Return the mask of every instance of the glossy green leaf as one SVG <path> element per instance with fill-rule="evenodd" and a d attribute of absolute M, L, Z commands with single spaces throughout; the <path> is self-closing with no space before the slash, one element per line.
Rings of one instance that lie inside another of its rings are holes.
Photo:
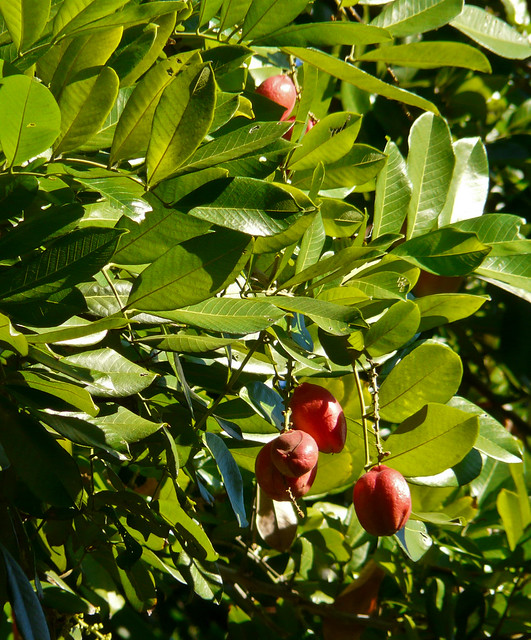
<path fill-rule="evenodd" d="M 302 239 L 299 253 L 297 257 L 295 272 L 297 273 L 315 264 L 319 261 L 326 239 L 326 235 L 322 217 L 319 211 L 304 234 Z"/>
<path fill-rule="evenodd" d="M 28 343 L 25 336 L 14 328 L 9 318 L 3 314 L 0 313 L 0 343 L 7 345 L 22 356 L 26 356 L 28 352 Z"/>
<path fill-rule="evenodd" d="M 125 397 L 142 391 L 150 385 L 157 375 L 129 360 L 111 348 L 103 348 L 97 350 L 84 352 L 68 356 L 62 359 L 63 363 L 82 369 L 86 369 L 91 381 L 85 388 L 93 395 L 100 397 Z"/>
<path fill-rule="evenodd" d="M 216 15 L 220 8 L 223 3 L 223 0 L 201 0 L 200 5 L 199 12 L 198 27 L 199 29 L 206 24 Z"/>
<path fill-rule="evenodd" d="M 282 0 L 254 0 L 250 4 L 242 26 L 241 37 L 242 40 L 253 40 L 269 34 L 273 34 L 286 25 L 294 20 L 304 9 L 309 1 L 305 0 L 293 0 L 287 4 Z"/>
<path fill-rule="evenodd" d="M 364 339 L 366 349 L 372 357 L 377 357 L 391 352 L 406 344 L 414 336 L 418 329 L 420 320 L 420 311 L 413 301 L 399 301 L 394 304 L 386 311 L 382 317 L 372 324 Z"/>
<path fill-rule="evenodd" d="M 479 436 L 475 444 L 476 449 L 491 458 L 510 464 L 518 463 L 522 461 L 522 451 L 521 442 L 500 423 L 482 409 L 463 397 L 456 396 L 448 404 L 478 416 L 480 428 Z"/>
<path fill-rule="evenodd" d="M 125 318 L 116 317 L 112 318 L 106 318 L 91 322 L 82 318 L 71 318 L 69 322 L 63 324 L 52 329 L 45 329 L 34 334 L 28 334 L 26 337 L 29 344 L 49 344 L 70 342 L 70 344 L 81 343 L 85 338 L 96 335 L 106 334 L 108 330 L 117 329 L 126 326 L 130 321 Z"/>
<path fill-rule="evenodd" d="M 290 127 L 291 123 L 279 122 L 258 122 L 256 123 L 249 123 L 229 133 L 223 135 L 201 146 L 189 159 L 181 171 L 195 171 L 229 162 L 239 158 L 248 156 L 266 148 L 271 143 L 280 139 Z M 259 159 L 264 158 L 263 162 L 267 161 L 267 155 L 261 155 Z"/>
<path fill-rule="evenodd" d="M 16 621 L 18 631 L 24 640 L 50 640 L 50 635 L 44 612 L 40 601 L 23 570 L 4 545 L 0 542 L 0 551 L 7 576 L 7 582 L 9 586 L 10 602 Z"/>
<path fill-rule="evenodd" d="M 106 264 L 112 254 L 120 232 L 114 230 L 87 228 L 88 229 L 74 231 L 55 242 L 50 248 L 12 268 L 0 278 L 0 297 L 6 302 L 19 303 L 35 299 L 46 298 L 54 292 L 71 287 L 89 277 Z"/>
<path fill-rule="evenodd" d="M 469 484 L 480 475 L 483 467 L 483 459 L 478 449 L 474 447 L 467 453 L 461 461 L 439 473 L 427 476 L 408 476 L 408 483 L 426 487 L 459 487 Z M 440 516 L 431 516 L 429 519 L 425 513 L 422 518 L 435 523 Z"/>
<path fill-rule="evenodd" d="M 287 230 L 295 219 L 304 212 L 289 192 L 274 184 L 248 178 L 220 178 L 209 182 L 190 194 L 180 205 L 191 204 L 193 208 L 189 211 L 190 215 L 220 226 L 256 236 L 270 236 Z"/>
<path fill-rule="evenodd" d="M 253 382 L 240 389 L 239 395 L 246 402 L 260 415 L 272 425 L 274 425 L 279 431 L 283 429 L 285 425 L 284 408 L 284 403 L 282 398 L 279 393 L 262 382 Z"/>
<path fill-rule="evenodd" d="M 238 521 L 239 527 L 246 527 L 248 523 L 245 506 L 244 499 L 243 483 L 240 471 L 231 453 L 220 436 L 214 433 L 206 432 L 204 437 L 206 444 L 213 456 L 220 471 L 230 502 Z"/>
<path fill-rule="evenodd" d="M 249 237 L 234 231 L 224 230 L 190 239 L 169 250 L 145 269 L 135 281 L 127 306 L 146 311 L 175 309 L 199 302 L 211 297 L 233 281 L 248 259 Z"/>
<path fill-rule="evenodd" d="M 286 53 L 294 56 L 314 66 L 320 70 L 355 86 L 369 93 L 373 93 L 384 97 L 402 102 L 438 114 L 438 108 L 428 100 L 402 89 L 386 83 L 354 66 L 325 53 L 310 48 L 306 49 L 297 47 L 284 47 L 283 49 Z"/>
<path fill-rule="evenodd" d="M 515 215 L 490 213 L 477 218 L 469 219 L 461 221 L 453 225 L 456 229 L 472 232 L 476 234 L 481 242 L 491 245 L 519 240 L 523 239 L 520 229 L 525 220 Z"/>
<path fill-rule="evenodd" d="M 391 35 L 384 29 L 360 23 L 337 21 L 333 22 L 315 22 L 290 25 L 270 33 L 266 37 L 254 39 L 253 45 L 261 44 L 280 47 L 289 46 L 304 47 L 313 46 L 362 45 L 386 42 L 392 39 Z"/>
<path fill-rule="evenodd" d="M 178 323 L 183 323 L 202 328 L 207 330 L 235 334 L 247 334 L 260 331 L 270 326 L 284 316 L 285 312 L 274 306 L 265 298 L 255 300 L 251 299 L 212 298 L 194 305 L 171 311 L 161 311 L 162 315 Z"/>
<path fill-rule="evenodd" d="M 423 557 L 433 544 L 433 540 L 429 535 L 425 524 L 417 520 L 409 519 L 405 526 L 399 531 L 395 535 L 401 547 L 412 561 L 416 562 Z"/>
<path fill-rule="evenodd" d="M 50 0 L 43 0 L 36 3 L 31 0 L 0 0 L 0 12 L 8 29 L 14 44 L 18 52 L 25 51 L 34 43 L 38 40 L 48 20 L 51 4 Z"/>
<path fill-rule="evenodd" d="M 476 271 L 478 275 L 485 277 L 486 279 L 500 281 L 528 293 L 531 291 L 531 240 L 516 240 L 518 241 L 503 243 L 497 243 Z"/>
<path fill-rule="evenodd" d="M 407 239 L 430 231 L 437 226 L 437 219 L 444 207 L 449 189 L 455 162 L 449 129 L 446 121 L 431 114 L 422 114 L 411 127 L 409 138 L 409 151 L 407 161 L 407 171 L 412 184 L 412 192 L 408 210 Z"/>
<path fill-rule="evenodd" d="M 436 41 L 438 42 L 413 42 L 405 44 L 377 48 L 363 54 L 358 59 L 365 61 L 376 61 L 406 67 L 426 69 L 434 69 L 444 66 L 462 67 L 488 73 L 492 70 L 487 57 L 474 47 L 460 43 Z"/>
<path fill-rule="evenodd" d="M 74 460 L 40 424 L 26 413 L 20 413 L 3 400 L 0 404 L 0 442 L 6 455 L 17 472 L 18 476 L 37 497 L 44 502 L 59 508 L 70 508 L 78 505 L 83 489 L 78 467 Z"/>
<path fill-rule="evenodd" d="M 93 416 L 97 415 L 98 409 L 93 400 L 90 394 L 86 389 L 79 385 L 69 382 L 67 378 L 46 371 L 32 370 L 20 372 L 25 384 L 30 388 L 59 398 L 70 405 Z"/>
<path fill-rule="evenodd" d="M 147 72 L 135 87 L 125 107 L 117 124 L 111 148 L 110 159 L 112 165 L 121 160 L 146 156 L 154 113 L 163 92 L 185 65 L 190 63 L 199 61 L 198 53 L 186 53 L 181 57 L 173 56 L 157 64 Z"/>
<path fill-rule="evenodd" d="M 357 185 L 362 185 L 376 177 L 385 164 L 386 156 L 375 148 L 362 144 L 354 144 L 349 151 L 338 160 L 325 166 L 325 175 L 321 189 L 331 189 L 340 188 L 351 189 Z M 293 184 L 302 188 L 307 188 L 311 183 L 313 175 L 313 168 L 301 171 L 296 171 L 292 179 Z"/>
<path fill-rule="evenodd" d="M 422 33 L 441 27 L 457 16 L 461 12 L 463 5 L 463 0 L 416 0 L 412 2 L 408 0 L 399 0 L 389 4 L 382 11 L 370 24 L 384 28 L 390 32 L 395 38 Z"/>
<path fill-rule="evenodd" d="M 429 475 L 440 473 L 460 462 L 472 448 L 479 434 L 479 422 L 477 417 L 455 408 L 430 402 L 414 414 L 404 420 L 385 442 L 385 449 L 391 453 L 386 459 L 391 467 L 395 468 L 406 476 L 420 476 L 426 472 L 426 460 L 429 460 Z"/>
<path fill-rule="evenodd" d="M 463 370 L 460 357 L 450 348 L 440 343 L 427 341 L 417 347 L 395 365 L 380 387 L 380 414 L 383 419 L 392 422 L 401 422 L 421 409 L 429 402 L 445 403 L 455 394 L 460 384 Z"/>
<path fill-rule="evenodd" d="M 55 16 L 53 24 L 53 36 L 63 33 L 72 33 L 81 25 L 89 23 L 102 17 L 110 15 L 118 10 L 126 4 L 128 0 L 111 0 L 105 3 L 91 0 L 64 0 Z"/>
<path fill-rule="evenodd" d="M 224 347 L 231 344 L 235 343 L 238 339 L 230 338 L 224 338 L 199 335 L 182 331 L 175 334 L 170 334 L 150 335 L 140 339 L 138 341 L 163 351 L 173 351 L 181 353 L 204 353 Z"/>
<path fill-rule="evenodd" d="M 304 136 L 301 146 L 295 149 L 289 160 L 289 168 L 293 171 L 316 168 L 321 161 L 326 167 L 332 163 L 339 160 L 351 150 L 361 127 L 361 115 L 349 112 L 336 112 L 328 115 L 320 121 Z"/>
<path fill-rule="evenodd" d="M 340 238 L 347 237 L 352 237 L 359 228 L 364 219 L 364 214 L 353 205 L 345 201 L 333 198 L 317 198 L 316 200 L 319 205 L 322 221 L 326 235 L 332 237 Z"/>
<path fill-rule="evenodd" d="M 58 106 L 49 90 L 42 84 L 24 75 L 14 75 L 0 79 L 0 144 L 5 155 L 9 166 L 20 164 L 43 152 L 52 146 L 59 134 L 61 122 L 61 116 Z"/>
<path fill-rule="evenodd" d="M 307 316 L 311 319 L 324 330 L 335 335 L 347 335 L 350 333 L 352 326 L 365 326 L 365 322 L 357 308 L 344 306 L 322 300 L 318 300 L 310 297 L 296 296 L 272 296 L 267 298 L 269 302 L 285 310 L 296 312 Z"/>
<path fill-rule="evenodd" d="M 378 175 L 376 182 L 372 237 L 377 238 L 387 233 L 401 233 L 403 221 L 406 217 L 411 195 L 411 183 L 408 176 L 406 164 L 395 142 L 388 141 L 383 153 L 387 156 L 387 162 Z"/>
<path fill-rule="evenodd" d="M 471 316 L 477 312 L 489 298 L 485 296 L 481 296 L 466 294 L 460 294 L 444 293 L 419 297 L 415 302 L 419 309 L 421 314 L 421 318 L 419 327 L 419 331 L 427 331 L 436 327 L 460 320 Z"/>
<path fill-rule="evenodd" d="M 463 138 L 452 144 L 456 160 L 446 202 L 439 216 L 439 227 L 482 215 L 489 190 L 489 169 L 486 149 L 480 138 Z"/>
<path fill-rule="evenodd" d="M 228 29 L 232 30 L 237 25 L 244 20 L 246 14 L 253 0 L 223 0 L 220 13 L 220 22 L 221 30 Z"/>
<path fill-rule="evenodd" d="M 77 178 L 78 181 L 90 190 L 100 193 L 108 202 L 112 208 L 119 210 L 124 215 L 136 222 L 141 222 L 152 208 L 150 204 L 142 198 L 145 194 L 145 190 L 143 186 L 134 180 L 117 176 L 110 178 L 89 178 L 87 179 Z"/>
<path fill-rule="evenodd" d="M 209 130 L 213 119 L 215 104 L 215 80 L 211 67 L 200 64 L 194 64 L 182 71 L 164 90 L 154 112 L 152 129 L 146 156 L 148 183 L 153 185 L 168 177 L 193 154 Z"/>
<path fill-rule="evenodd" d="M 109 67 L 94 67 L 81 72 L 64 88 L 59 101 L 59 105 L 61 112 L 61 132 L 53 147 L 55 156 L 78 148 L 100 130 L 106 119 L 118 95 L 119 85 L 119 79 L 115 71 Z"/>
<path fill-rule="evenodd" d="M 506 534 L 510 549 L 514 550 L 528 525 L 529 521 L 522 512 L 519 495 L 513 491 L 503 488 L 497 496 L 496 506 L 503 523 L 503 528 Z"/>
<path fill-rule="evenodd" d="M 477 6 L 466 4 L 459 15 L 452 20 L 450 24 L 482 46 L 500 56 L 512 59 L 524 59 L 531 56 L 531 46 L 525 36 L 496 16 Z"/>
<path fill-rule="evenodd" d="M 484 265 L 485 256 L 491 251 L 490 247 L 480 242 L 475 234 L 457 231 L 450 226 L 417 236 L 394 248 L 391 253 L 405 260 L 430 272 L 446 276 L 454 276 L 465 275 L 477 269 L 480 265 Z"/>

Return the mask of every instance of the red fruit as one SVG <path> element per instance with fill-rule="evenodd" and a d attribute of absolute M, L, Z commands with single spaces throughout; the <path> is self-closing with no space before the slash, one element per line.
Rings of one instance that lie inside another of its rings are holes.
<path fill-rule="evenodd" d="M 317 466 L 313 467 L 309 472 L 299 477 L 289 477 L 282 474 L 272 462 L 271 457 L 272 442 L 268 442 L 260 451 L 256 459 L 255 466 L 255 474 L 258 483 L 265 493 L 272 499 L 278 501 L 288 501 L 302 497 L 309 491 L 314 481 L 317 470 Z"/>
<path fill-rule="evenodd" d="M 256 92 L 286 108 L 280 120 L 285 120 L 289 115 L 295 105 L 297 94 L 295 86 L 290 77 L 285 75 L 278 75 L 269 77 L 265 80 L 257 87 Z"/>
<path fill-rule="evenodd" d="M 406 524 L 411 512 L 411 498 L 408 485 L 401 473 L 384 465 L 379 465 L 360 477 L 354 486 L 353 499 L 355 510 L 361 525 L 369 533 L 376 536 L 386 536 L 394 534 Z"/>
<path fill-rule="evenodd" d="M 307 123 L 305 131 L 306 134 L 311 129 L 312 129 L 315 124 L 316 124 L 315 121 L 310 118 Z M 290 128 L 282 137 L 287 140 L 291 140 L 293 128 Z M 287 119 L 288 122 L 295 122 L 296 118 L 294 116 Z"/>
<path fill-rule="evenodd" d="M 338 453 L 343 449 L 346 439 L 347 430 L 345 417 L 341 406 L 334 396 L 327 390 L 320 386 L 309 383 L 303 383 L 295 389 L 290 402 L 290 407 L 292 411 L 291 418 L 295 429 L 301 430 L 313 436 L 321 453 Z"/>
<path fill-rule="evenodd" d="M 272 442 L 271 451 L 271 459 L 276 468 L 284 475 L 290 477 L 299 477 L 311 471 L 317 465 L 319 450 L 317 444 L 312 436 L 300 430 L 294 430 L 283 433 Z"/>

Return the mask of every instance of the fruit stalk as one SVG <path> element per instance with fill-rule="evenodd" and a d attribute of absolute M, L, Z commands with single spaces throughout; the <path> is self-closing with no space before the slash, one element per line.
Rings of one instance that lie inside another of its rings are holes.
<path fill-rule="evenodd" d="M 368 426 L 366 414 L 366 409 L 360 377 L 355 365 L 353 362 L 353 369 L 355 381 L 361 408 L 364 447 L 365 459 L 365 469 L 367 470 L 371 465 L 369 444 L 368 431 Z"/>

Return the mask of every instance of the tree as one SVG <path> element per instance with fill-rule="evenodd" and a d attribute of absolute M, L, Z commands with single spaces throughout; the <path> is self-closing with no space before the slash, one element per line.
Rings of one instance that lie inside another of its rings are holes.
<path fill-rule="evenodd" d="M 516 1 L 480 7 L 451 0 L 350 3 L 250 1 L 0 0 L 0 203 L 0 298 L 2 383 L 0 405 L 2 638 L 143 638 L 515 638 L 529 635 L 530 553 L 529 454 L 529 314 L 531 266 L 527 225 L 529 170 L 526 155 L 530 118 L 528 12 Z M 254 461 L 262 446 L 290 424 L 290 395 L 302 381 L 323 386 L 341 403 L 347 422 L 347 444 L 340 454 L 321 453 L 311 493 L 296 502 L 274 502 L 255 486 Z M 362 530 L 352 504 L 352 487 L 363 471 L 380 462 L 406 476 L 412 496 L 412 516 L 398 534 L 377 538 Z M 290 75 L 299 91 L 291 121 L 278 122 L 285 109 L 255 91 L 261 80 L 282 73 Z"/>

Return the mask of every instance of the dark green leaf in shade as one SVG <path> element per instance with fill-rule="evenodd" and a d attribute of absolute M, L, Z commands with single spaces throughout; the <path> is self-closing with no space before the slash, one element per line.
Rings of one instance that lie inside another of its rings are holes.
<path fill-rule="evenodd" d="M 0 404 L 0 443 L 20 478 L 37 498 L 55 507 L 62 508 L 70 508 L 78 505 L 81 497 L 82 483 L 78 468 L 74 460 L 40 424 L 27 414 L 20 412 L 3 400 Z"/>

